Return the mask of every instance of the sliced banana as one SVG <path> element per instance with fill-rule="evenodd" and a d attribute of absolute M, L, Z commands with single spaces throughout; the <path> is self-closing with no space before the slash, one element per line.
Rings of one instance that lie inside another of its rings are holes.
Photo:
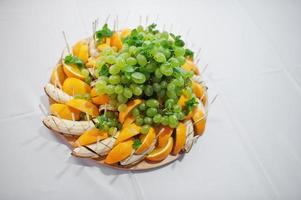
<path fill-rule="evenodd" d="M 48 128 L 55 131 L 66 134 L 73 135 L 80 135 L 87 130 L 91 129 L 91 128 L 95 127 L 93 122 L 91 121 L 75 121 L 63 119 L 53 116 L 46 116 L 43 120 L 44 125 Z"/>
<path fill-rule="evenodd" d="M 107 110 L 112 111 L 116 111 L 116 108 L 109 104 L 103 104 L 105 105 L 100 105 L 99 110 L 99 112 L 106 111 Z"/>
<path fill-rule="evenodd" d="M 118 131 L 115 135 L 115 136 L 110 137 L 93 144 L 89 145 L 82 146 L 78 147 L 73 150 L 72 154 L 79 157 L 89 157 L 94 158 L 108 154 L 108 152 L 112 149 L 116 139 L 118 137 L 119 133 Z"/>
<path fill-rule="evenodd" d="M 186 122 L 185 120 L 186 130 L 186 142 L 184 148 L 185 152 L 188 153 L 191 149 L 194 143 L 194 131 L 193 124 L 191 120 L 187 120 Z"/>
<path fill-rule="evenodd" d="M 120 164 L 124 166 L 128 165 L 132 165 L 139 162 L 144 159 L 145 156 L 149 153 L 154 150 L 156 142 L 156 139 L 155 139 L 149 148 L 145 150 L 142 154 L 137 155 L 136 153 L 135 155 L 135 150 L 132 151 L 131 155 L 127 158 L 121 161 L 120 160 Z"/>
<path fill-rule="evenodd" d="M 69 95 L 60 89 L 56 87 L 52 84 L 48 83 L 44 88 L 45 91 L 48 96 L 57 102 L 61 103 L 65 103 L 72 99 L 73 99 L 73 97 Z"/>

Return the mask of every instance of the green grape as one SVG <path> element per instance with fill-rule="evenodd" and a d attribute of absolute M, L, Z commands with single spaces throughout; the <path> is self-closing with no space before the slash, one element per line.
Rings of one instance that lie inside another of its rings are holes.
<path fill-rule="evenodd" d="M 157 68 L 155 72 L 155 76 L 158 78 L 161 78 L 163 75 L 161 72 L 160 68 Z"/>
<path fill-rule="evenodd" d="M 115 87 L 112 85 L 107 85 L 106 88 L 106 93 L 109 94 L 113 94 L 114 92 Z"/>
<path fill-rule="evenodd" d="M 161 33 L 161 38 L 168 39 L 169 37 L 169 33 L 165 31 Z"/>
<path fill-rule="evenodd" d="M 173 106 L 173 111 L 177 113 L 180 112 L 181 112 L 181 108 L 180 105 L 176 104 Z"/>
<path fill-rule="evenodd" d="M 144 123 L 147 124 L 151 125 L 152 123 L 152 118 L 148 117 L 144 117 Z"/>
<path fill-rule="evenodd" d="M 169 65 L 171 64 L 165 63 L 161 65 L 160 68 L 160 72 L 166 76 L 171 76 L 173 72 L 173 70 L 171 66 Z"/>
<path fill-rule="evenodd" d="M 146 110 L 146 114 L 148 117 L 152 117 L 157 114 L 157 109 L 155 108 L 149 108 Z"/>
<path fill-rule="evenodd" d="M 179 87 L 180 87 L 184 86 L 185 82 L 183 78 L 182 77 L 178 77 L 175 82 L 175 85 Z"/>
<path fill-rule="evenodd" d="M 145 56 L 141 54 L 138 54 L 136 58 L 139 65 L 141 66 L 145 66 L 147 64 L 147 60 Z"/>
<path fill-rule="evenodd" d="M 116 57 L 113 55 L 107 55 L 109 56 L 105 57 L 106 62 L 110 64 L 114 64 L 116 61 Z"/>
<path fill-rule="evenodd" d="M 184 56 L 180 56 L 178 57 L 177 58 L 177 59 L 179 63 L 180 67 L 181 66 L 185 63 L 185 57 Z"/>
<path fill-rule="evenodd" d="M 177 119 L 179 120 L 183 120 L 185 116 L 183 112 L 178 112 L 180 113 L 176 113 Z"/>
<path fill-rule="evenodd" d="M 153 118 L 154 123 L 161 123 L 162 117 L 160 114 L 156 114 Z"/>
<path fill-rule="evenodd" d="M 108 46 L 104 48 L 103 53 L 105 55 L 110 55 L 114 53 L 114 50 L 110 47 Z"/>
<path fill-rule="evenodd" d="M 170 50 L 168 49 L 163 49 L 163 51 L 162 52 L 167 59 L 170 58 L 171 54 Z"/>
<path fill-rule="evenodd" d="M 149 132 L 150 126 L 151 125 L 143 125 L 141 128 L 140 132 L 143 134 L 147 134 Z"/>
<path fill-rule="evenodd" d="M 130 54 L 127 52 L 123 52 L 125 53 L 120 54 L 120 58 L 121 57 L 124 59 L 126 59 L 130 57 Z"/>
<path fill-rule="evenodd" d="M 111 75 L 109 78 L 109 83 L 113 84 L 116 85 L 114 84 L 119 84 L 120 82 L 120 76 L 118 75 Z"/>
<path fill-rule="evenodd" d="M 160 82 L 162 77 L 160 78 L 159 78 L 155 76 L 152 78 L 153 83 L 159 83 Z"/>
<path fill-rule="evenodd" d="M 161 89 L 161 87 L 159 83 L 154 83 L 153 85 L 153 89 L 155 92 L 159 92 Z"/>
<path fill-rule="evenodd" d="M 121 68 L 125 67 L 126 63 L 125 59 L 121 58 L 123 57 L 118 57 L 116 60 L 116 65 L 120 68 L 118 69 L 123 69 Z"/>
<path fill-rule="evenodd" d="M 137 51 L 137 47 L 135 46 L 130 46 L 129 48 L 129 52 L 131 55 L 135 55 Z"/>
<path fill-rule="evenodd" d="M 167 126 L 169 122 L 168 117 L 169 116 L 163 116 L 161 120 L 162 125 L 166 126 L 166 124 Z"/>
<path fill-rule="evenodd" d="M 119 73 L 120 71 L 120 67 L 115 64 L 113 65 L 109 68 L 109 73 L 113 75 L 115 75 Z"/>
<path fill-rule="evenodd" d="M 153 94 L 153 89 L 151 85 L 147 85 L 145 88 L 144 92 L 146 96 L 152 96 Z"/>
<path fill-rule="evenodd" d="M 132 111 L 132 115 L 135 117 L 139 116 L 140 114 L 140 112 L 138 108 L 134 108 Z"/>
<path fill-rule="evenodd" d="M 127 106 L 127 105 L 123 103 L 124 104 L 120 104 L 118 107 L 118 111 L 121 112 L 126 110 Z"/>
<path fill-rule="evenodd" d="M 171 67 L 178 67 L 180 64 L 178 60 L 179 59 L 177 59 L 173 57 L 169 59 L 169 63 L 171 64 Z"/>
<path fill-rule="evenodd" d="M 175 47 L 174 49 L 174 53 L 176 57 L 183 56 L 185 55 L 185 49 L 181 47 Z"/>
<path fill-rule="evenodd" d="M 133 81 L 136 83 L 141 84 L 145 82 L 146 80 L 146 79 L 145 75 L 139 72 L 134 72 L 131 76 Z"/>
<path fill-rule="evenodd" d="M 139 96 L 141 95 L 143 91 L 142 90 L 139 86 L 135 86 L 137 87 L 134 87 L 132 91 L 134 95 Z"/>
<path fill-rule="evenodd" d="M 110 127 L 106 124 L 105 125 L 104 123 L 103 128 L 102 130 L 106 132 L 108 132 Z"/>
<path fill-rule="evenodd" d="M 166 90 L 165 89 L 161 89 L 157 94 L 159 98 L 161 98 L 165 97 L 166 93 Z"/>
<path fill-rule="evenodd" d="M 168 123 L 170 127 L 175 128 L 176 127 L 178 123 L 178 119 L 177 119 L 176 115 L 172 114 L 174 115 L 170 115 L 168 118 Z"/>
<path fill-rule="evenodd" d="M 127 99 L 128 97 L 128 99 L 132 97 L 132 91 L 128 88 L 124 88 L 123 94 Z"/>
<path fill-rule="evenodd" d="M 174 91 L 167 90 L 166 94 L 168 98 L 175 99 L 177 98 L 177 96 Z"/>
<path fill-rule="evenodd" d="M 143 102 L 138 106 L 139 110 L 143 111 L 146 110 L 146 104 Z"/>
<path fill-rule="evenodd" d="M 137 116 L 135 119 L 135 121 L 138 126 L 142 126 L 144 122 L 142 117 L 141 116 Z"/>
<path fill-rule="evenodd" d="M 132 57 L 130 57 L 126 59 L 126 63 L 129 65 L 133 66 L 137 64 L 137 62 L 136 58 Z"/>
<path fill-rule="evenodd" d="M 102 80 L 106 82 L 109 82 L 109 78 L 106 76 L 100 76 L 98 80 Z"/>
<path fill-rule="evenodd" d="M 167 86 L 167 90 L 170 91 L 174 91 L 175 89 L 175 84 L 171 82 L 171 84 L 170 82 Z"/>
<path fill-rule="evenodd" d="M 167 86 L 167 82 L 163 80 L 163 82 L 162 80 L 160 84 L 161 88 L 166 88 Z"/>
<path fill-rule="evenodd" d="M 85 77 L 89 77 L 89 73 L 90 74 L 88 70 L 84 68 L 81 70 L 81 74 Z"/>
<path fill-rule="evenodd" d="M 154 99 L 148 99 L 146 102 L 146 106 L 152 108 L 158 108 L 159 107 L 159 103 L 158 100 Z"/>
<path fill-rule="evenodd" d="M 121 47 L 120 52 L 125 52 L 129 50 L 129 48 L 128 44 L 124 43 L 122 46 L 122 49 Z"/>
<path fill-rule="evenodd" d="M 154 57 L 154 60 L 160 63 L 162 63 L 166 62 L 166 58 L 164 54 L 160 52 L 157 52 Z"/>
<path fill-rule="evenodd" d="M 102 87 L 102 88 L 106 86 L 107 82 L 103 80 L 100 80 L 96 82 L 95 87 L 97 88 L 98 87 Z"/>
<path fill-rule="evenodd" d="M 170 108 L 168 109 L 172 108 L 175 103 L 174 99 L 167 99 L 165 102 L 164 106 L 166 107 L 164 108 Z"/>
<path fill-rule="evenodd" d="M 115 93 L 118 94 L 122 94 L 123 92 L 123 86 L 121 85 L 116 85 L 115 88 Z"/>
<path fill-rule="evenodd" d="M 152 73 L 156 70 L 157 66 L 156 63 L 152 62 L 151 62 L 147 64 L 146 67 L 145 66 L 147 72 Z"/>
<path fill-rule="evenodd" d="M 130 83 L 130 79 L 129 79 L 124 75 L 122 75 L 121 78 L 121 83 L 125 85 L 126 84 Z"/>
<path fill-rule="evenodd" d="M 128 99 L 124 96 L 122 95 L 124 94 L 118 94 L 117 98 L 118 102 L 122 104 L 127 102 Z"/>

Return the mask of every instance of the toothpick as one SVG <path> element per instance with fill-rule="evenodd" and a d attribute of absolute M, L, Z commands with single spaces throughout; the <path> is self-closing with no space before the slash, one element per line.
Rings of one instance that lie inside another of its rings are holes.
<path fill-rule="evenodd" d="M 147 15 L 146 18 L 146 22 L 145 27 L 147 27 L 149 19 L 149 15 Z"/>
<path fill-rule="evenodd" d="M 66 35 L 64 31 L 62 31 L 64 38 L 67 48 L 69 54 L 71 54 L 70 46 L 69 46 Z"/>
<path fill-rule="evenodd" d="M 196 55 L 196 58 L 198 58 L 200 54 L 201 50 L 201 48 L 199 48 Z"/>
<path fill-rule="evenodd" d="M 86 113 L 87 121 L 90 121 L 90 118 L 88 113 L 86 111 L 85 115 Z"/>
<path fill-rule="evenodd" d="M 139 26 L 143 25 L 142 24 L 142 17 L 143 16 L 139 15 Z"/>
<path fill-rule="evenodd" d="M 75 116 L 73 112 L 71 113 L 72 119 L 73 123 L 75 120 Z"/>
<path fill-rule="evenodd" d="M 42 104 L 39 104 L 39 107 L 44 116 L 48 116 L 49 115 L 45 108 Z"/>
<path fill-rule="evenodd" d="M 154 23 L 157 24 L 159 18 L 159 14 L 158 13 L 155 19 Z"/>
<path fill-rule="evenodd" d="M 128 20 L 129 19 L 130 11 L 128 11 L 124 21 L 124 25 L 126 28 Z"/>
<path fill-rule="evenodd" d="M 209 104 L 212 105 L 216 100 L 218 96 L 218 94 L 216 94 L 214 98 L 213 98 Z"/>
<path fill-rule="evenodd" d="M 107 24 L 109 20 L 111 15 L 109 14 L 106 19 L 105 22 L 105 24 Z"/>
<path fill-rule="evenodd" d="M 119 19 L 117 14 L 116 17 L 116 30 L 119 31 Z"/>
<path fill-rule="evenodd" d="M 206 64 L 202 71 L 201 70 L 200 74 L 204 74 L 205 73 L 207 68 L 208 68 L 208 64 Z"/>

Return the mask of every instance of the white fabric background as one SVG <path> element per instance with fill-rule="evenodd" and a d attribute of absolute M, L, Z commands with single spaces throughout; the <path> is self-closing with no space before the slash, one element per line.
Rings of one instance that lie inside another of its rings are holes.
<path fill-rule="evenodd" d="M 301 50 L 301 1 L 269 1 L 247 0 L 209 1 L 164 1 L 160 0 L 144 1 L 118 1 L 114 0 L 106 1 L 61 0 L 41 1 L 36 0 L 24 1 L 0 0 L 0 67 L 1 71 L 0 86 L 1 95 L 0 112 L 0 199 L 143 199 L 147 200 L 160 199 L 301 199 L 301 135 L 301 58 L 300 54 Z M 64 45 L 62 30 L 66 32 L 71 43 L 90 34 L 92 20 L 99 16 L 102 23 L 108 14 L 119 16 L 121 26 L 138 24 L 139 15 L 153 20 L 159 15 L 159 28 L 165 24 L 168 30 L 173 23 L 173 31 L 185 34 L 190 29 L 189 42 L 196 50 L 201 47 L 201 68 L 208 63 L 208 68 L 205 75 L 208 80 L 209 90 L 217 92 L 220 96 L 210 109 L 206 133 L 183 159 L 165 167 L 153 171 L 134 173 L 112 170 L 98 165 L 91 161 L 75 158 L 70 155 L 70 149 L 57 137 L 45 128 L 41 122 L 42 115 L 38 106 L 44 98 L 43 86 L 47 81 Z M 124 17 L 129 13 L 129 20 L 125 23 Z"/>

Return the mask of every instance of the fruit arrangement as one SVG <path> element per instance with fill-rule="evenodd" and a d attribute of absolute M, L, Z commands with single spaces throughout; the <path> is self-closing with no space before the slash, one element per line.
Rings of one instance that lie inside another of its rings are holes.
<path fill-rule="evenodd" d="M 80 157 L 93 158 L 104 164 L 121 168 L 128 168 L 132 166 L 137 166 L 142 163 L 146 163 L 150 166 L 157 163 L 166 163 L 176 159 L 179 155 L 189 151 L 198 138 L 204 132 L 207 116 L 207 89 L 194 61 L 194 53 L 186 47 L 180 36 L 164 31 L 157 30 L 155 23 L 145 27 L 139 26 L 133 29 L 127 28 L 119 31 L 110 29 L 105 23 L 100 30 L 95 30 L 91 37 L 81 40 L 71 47 L 67 44 L 57 65 L 53 70 L 50 81 L 44 88 L 50 99 L 50 114 L 43 119 L 45 126 L 54 131 L 60 133 L 69 141 L 73 148 L 72 155 Z"/>

